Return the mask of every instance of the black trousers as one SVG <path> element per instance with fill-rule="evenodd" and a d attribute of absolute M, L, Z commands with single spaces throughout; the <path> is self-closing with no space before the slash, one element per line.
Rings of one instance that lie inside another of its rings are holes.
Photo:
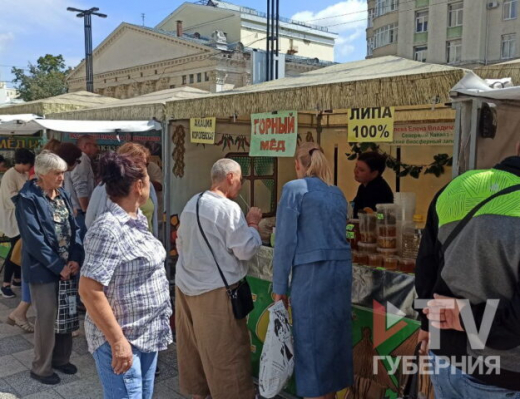
<path fill-rule="evenodd" d="M 11 246 L 7 256 L 4 263 L 5 270 L 4 271 L 4 277 L 3 282 L 6 283 L 11 284 L 13 277 L 18 280 L 21 279 L 21 265 L 14 264 L 11 260 L 12 253 L 16 242 L 20 239 L 20 235 L 16 236 L 17 237 L 10 238 L 10 244 Z"/>

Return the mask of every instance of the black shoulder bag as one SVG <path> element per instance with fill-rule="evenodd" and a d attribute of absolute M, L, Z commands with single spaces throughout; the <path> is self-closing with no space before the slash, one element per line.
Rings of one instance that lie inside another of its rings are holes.
<path fill-rule="evenodd" d="M 196 206 L 196 212 L 198 227 L 213 257 L 219 272 L 227 291 L 227 293 L 231 301 L 234 317 L 239 320 L 244 318 L 254 309 L 254 305 L 251 292 L 250 286 L 245 278 L 238 282 L 237 286 L 233 288 L 230 287 L 223 273 L 212 248 L 201 226 L 199 214 L 199 204 L 204 192 L 199 195 Z"/>

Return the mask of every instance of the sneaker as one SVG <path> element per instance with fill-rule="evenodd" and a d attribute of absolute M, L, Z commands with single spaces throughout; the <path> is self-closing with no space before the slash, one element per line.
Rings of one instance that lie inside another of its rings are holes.
<path fill-rule="evenodd" d="M 12 298 L 16 297 L 16 296 L 12 290 L 10 286 L 5 286 L 1 287 L 1 292 L 3 297 L 6 298 Z"/>
<path fill-rule="evenodd" d="M 45 377 L 40 376 L 36 374 L 31 371 L 30 373 L 30 377 L 44 384 L 50 385 L 54 385 L 59 384 L 61 380 L 59 376 L 55 373 L 49 376 Z"/>
<path fill-rule="evenodd" d="M 20 281 L 14 281 L 14 279 L 11 285 L 12 287 L 16 288 L 20 288 L 22 284 L 22 282 Z"/>

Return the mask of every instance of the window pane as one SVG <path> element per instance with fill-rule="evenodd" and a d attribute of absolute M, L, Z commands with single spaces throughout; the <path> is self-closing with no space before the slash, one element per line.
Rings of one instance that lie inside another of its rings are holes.
<path fill-rule="evenodd" d="M 260 207 L 263 213 L 270 213 L 274 211 L 275 207 L 276 198 L 275 197 L 275 179 L 259 179 L 254 181 L 254 202 L 255 206 Z"/>
<path fill-rule="evenodd" d="M 242 196 L 243 200 L 240 198 L 236 198 L 235 200 L 240 207 L 244 214 L 247 214 L 248 210 L 249 210 L 248 207 L 251 207 L 251 195 L 250 197 L 251 189 L 251 183 L 249 180 L 245 180 L 242 185 L 241 191 L 239 192 L 240 196 Z M 247 207 L 244 202 L 244 200 L 247 204 Z"/>
<path fill-rule="evenodd" d="M 232 157 L 230 158 L 236 161 L 236 162 L 240 164 L 242 172 L 242 175 L 247 177 L 251 175 L 251 162 L 249 157 L 243 157 L 237 156 L 239 157 Z"/>
<path fill-rule="evenodd" d="M 256 158 L 252 158 L 254 159 L 254 172 L 255 176 L 270 176 L 274 175 L 274 172 L 275 158 L 265 157 L 260 157 Z"/>

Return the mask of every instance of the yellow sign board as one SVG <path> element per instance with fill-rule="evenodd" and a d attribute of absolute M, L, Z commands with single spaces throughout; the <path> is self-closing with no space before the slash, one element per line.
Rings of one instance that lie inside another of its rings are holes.
<path fill-rule="evenodd" d="M 192 143 L 211 144 L 215 143 L 216 120 L 215 116 L 210 118 L 190 118 L 190 138 Z"/>
<path fill-rule="evenodd" d="M 349 110 L 348 117 L 348 142 L 392 142 L 394 134 L 394 125 L 395 107 L 371 107 L 369 108 L 354 108 Z"/>

